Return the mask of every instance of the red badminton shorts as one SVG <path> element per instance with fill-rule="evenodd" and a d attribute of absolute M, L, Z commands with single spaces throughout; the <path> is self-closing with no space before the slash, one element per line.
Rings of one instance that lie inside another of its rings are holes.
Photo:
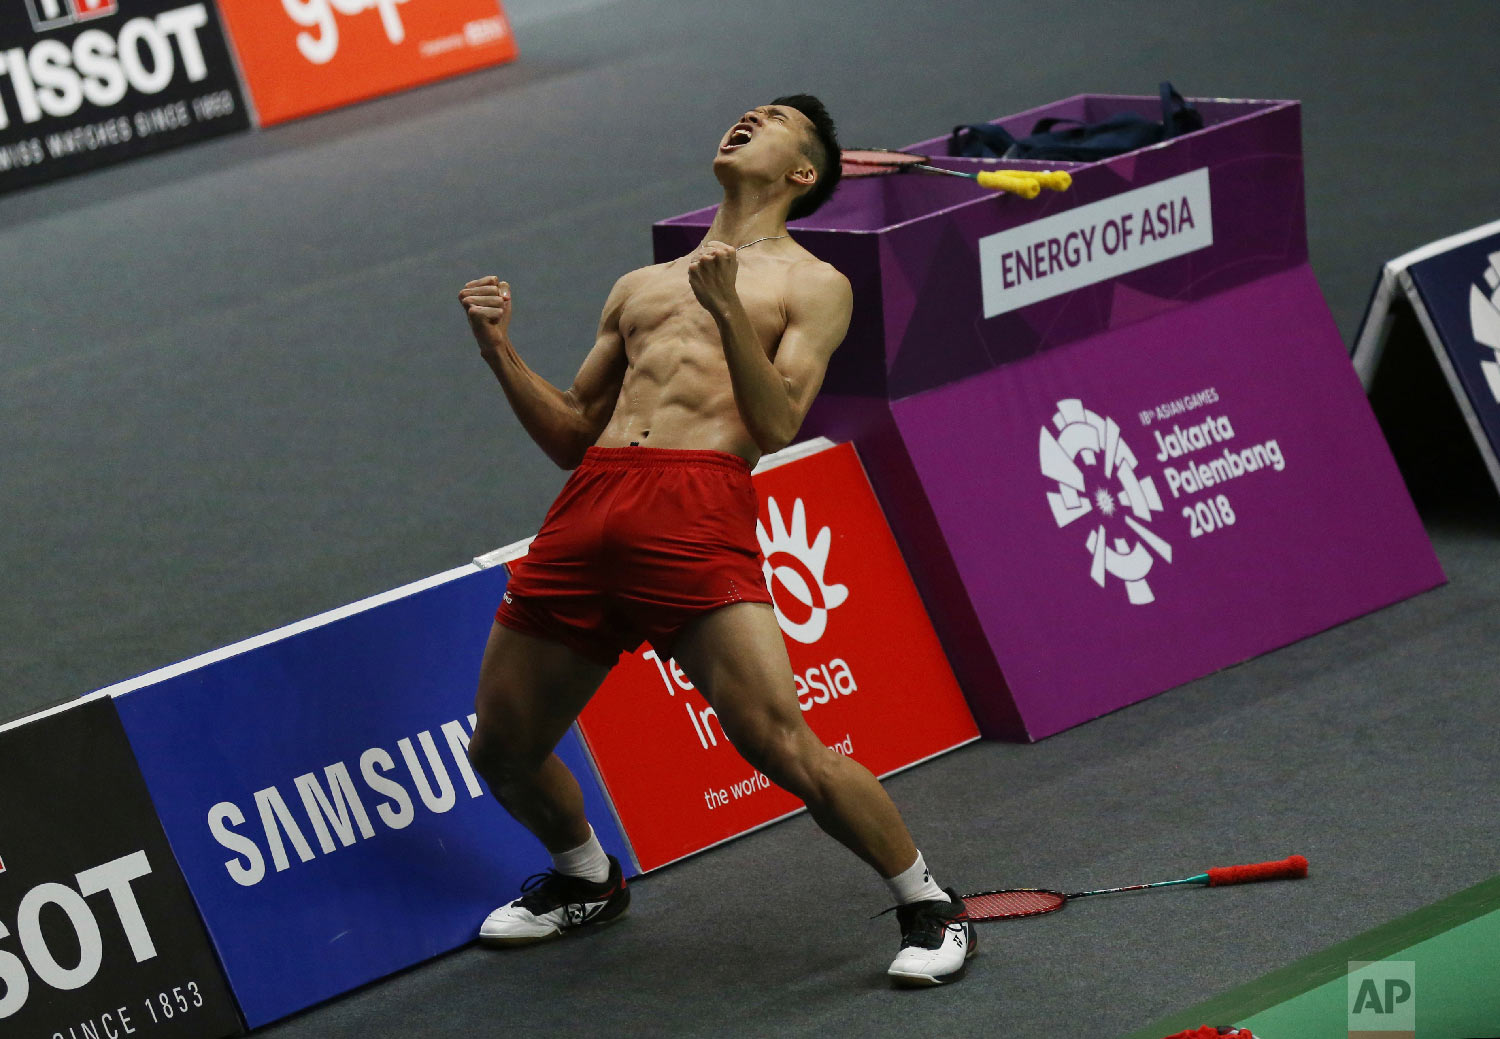
<path fill-rule="evenodd" d="M 549 511 L 526 556 L 517 561 L 495 620 L 513 630 L 564 644 L 589 659 L 610 665 L 646 640 L 666 656 L 680 627 L 703 612 L 736 602 L 770 603 L 755 529 L 758 505 L 747 462 L 737 456 L 717 451 L 590 447 Z"/>

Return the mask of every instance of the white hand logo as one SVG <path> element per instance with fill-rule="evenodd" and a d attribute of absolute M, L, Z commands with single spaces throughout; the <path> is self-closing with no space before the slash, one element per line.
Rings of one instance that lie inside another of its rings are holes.
<path fill-rule="evenodd" d="M 808 541 L 804 502 L 799 498 L 794 502 L 790 530 L 786 526 L 774 498 L 767 500 L 771 530 L 769 537 L 764 526 L 757 520 L 757 536 L 765 560 L 763 571 L 768 588 L 772 590 L 773 606 L 783 633 L 805 645 L 817 642 L 826 630 L 828 612 L 847 601 L 848 589 L 843 584 L 826 584 L 824 575 L 832 542 L 831 528 L 824 527 L 813 542 Z"/>

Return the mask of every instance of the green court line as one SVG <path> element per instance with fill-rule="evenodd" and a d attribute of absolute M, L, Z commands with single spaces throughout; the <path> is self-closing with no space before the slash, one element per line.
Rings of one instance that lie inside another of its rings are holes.
<path fill-rule="evenodd" d="M 1393 1039 L 1392 1029 L 1404 1018 L 1414 1021 L 1416 1039 L 1462 1039 L 1466 1037 L 1495 1037 L 1500 1023 L 1500 989 L 1495 988 L 1495 949 L 1500 947 L 1500 910 L 1495 910 L 1404 949 L 1390 959 L 1375 962 L 1372 978 L 1385 977 L 1380 965 L 1408 960 L 1412 983 L 1409 1015 L 1398 1015 L 1395 1008 L 1380 1006 L 1378 981 L 1366 995 L 1376 998 L 1361 1000 L 1366 1012 L 1361 1023 L 1367 1035 Z M 1344 1035 L 1350 1026 L 1351 979 L 1338 978 L 1310 991 L 1238 1022 L 1266 1039 Z"/>
<path fill-rule="evenodd" d="M 1121 1039 L 1156 1039 L 1204 1024 L 1218 1025 L 1240 1023 L 1254 1015 L 1344 977 L 1351 961 L 1373 961 L 1387 958 L 1422 941 L 1500 908 L 1500 876 L 1496 876 L 1346 941 L 1303 958 L 1244 985 L 1126 1035 Z"/>

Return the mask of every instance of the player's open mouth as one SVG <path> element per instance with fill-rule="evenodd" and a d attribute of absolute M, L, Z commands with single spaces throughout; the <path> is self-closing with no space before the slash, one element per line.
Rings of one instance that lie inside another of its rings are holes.
<path fill-rule="evenodd" d="M 749 143 L 753 135 L 753 129 L 747 124 L 737 124 L 730 132 L 721 150 L 726 151 L 733 150 Z"/>

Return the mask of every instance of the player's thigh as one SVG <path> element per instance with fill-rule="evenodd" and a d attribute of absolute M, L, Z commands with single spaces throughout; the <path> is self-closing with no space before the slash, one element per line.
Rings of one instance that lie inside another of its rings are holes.
<path fill-rule="evenodd" d="M 538 767 L 562 738 L 607 675 L 609 668 L 559 643 L 517 632 L 497 622 L 493 625 L 482 660 L 476 698 L 475 757 L 522 767 Z"/>
<path fill-rule="evenodd" d="M 680 632 L 672 648 L 674 656 L 713 708 L 729 740 L 753 763 L 765 767 L 756 759 L 768 755 L 778 758 L 819 745 L 804 721 L 796 698 L 794 678 L 784 641 L 772 608 L 766 604 L 740 603 L 713 610 L 694 620 Z"/>

